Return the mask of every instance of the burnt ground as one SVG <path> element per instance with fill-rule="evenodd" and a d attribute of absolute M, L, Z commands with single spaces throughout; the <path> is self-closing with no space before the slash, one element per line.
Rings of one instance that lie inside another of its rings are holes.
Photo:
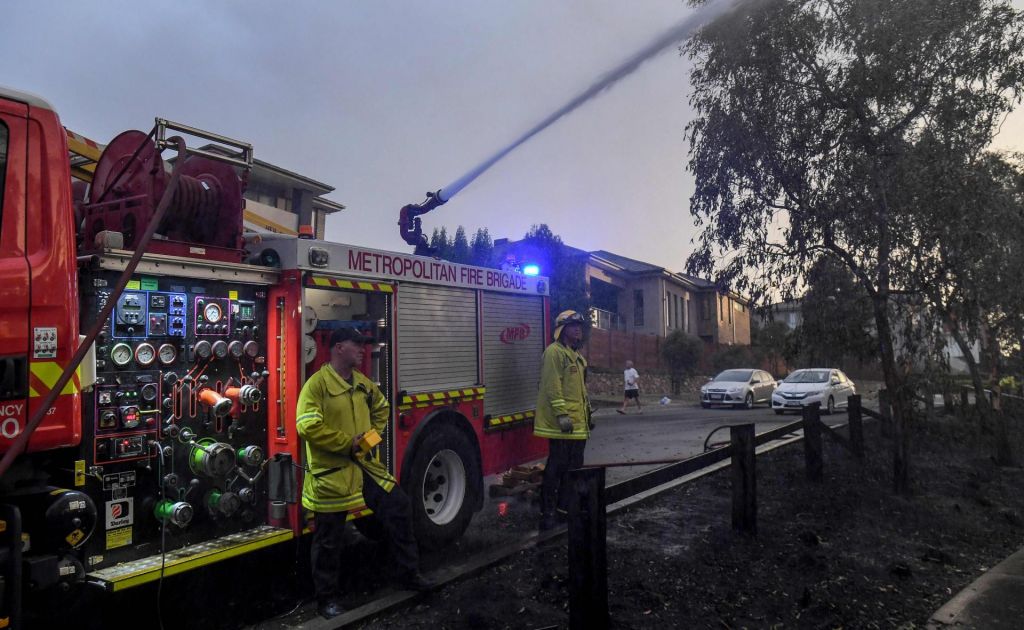
<path fill-rule="evenodd" d="M 913 443 L 913 493 L 905 497 L 892 494 L 890 443 L 874 422 L 864 427 L 869 453 L 863 466 L 825 436 L 825 481 L 813 484 L 805 480 L 802 448 L 798 442 L 760 456 L 757 463 L 758 537 L 734 533 L 730 526 L 731 494 L 728 474 L 711 474 L 608 518 L 608 578 L 612 628 L 922 628 L 932 612 L 987 569 L 1024 545 L 1024 470 L 1000 467 L 991 462 L 991 437 L 968 422 L 943 417 L 916 425 Z M 562 628 L 568 625 L 566 539 L 561 536 L 464 580 L 422 596 L 412 605 L 366 621 L 361 628 Z M 495 520 L 495 529 L 528 531 L 534 525 L 537 512 L 516 503 L 507 518 Z M 1023 453 L 1019 428 L 1015 430 L 1017 453 Z M 436 555 L 423 558 L 426 565 L 444 558 Z"/>

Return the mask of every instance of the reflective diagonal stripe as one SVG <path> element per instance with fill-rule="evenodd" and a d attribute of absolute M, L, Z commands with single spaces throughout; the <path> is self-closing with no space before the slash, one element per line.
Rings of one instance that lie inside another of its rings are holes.
<path fill-rule="evenodd" d="M 63 371 L 62 366 L 55 361 L 30 362 L 30 372 L 41 387 L 30 387 L 30 397 L 39 397 L 55 386 Z M 61 395 L 76 394 L 80 393 L 80 376 L 81 372 L 80 366 L 61 391 Z"/>
<path fill-rule="evenodd" d="M 408 394 L 403 397 L 400 403 L 399 410 L 406 410 L 414 408 L 424 408 L 457 400 L 463 402 L 467 402 L 482 399 L 485 393 L 485 387 L 469 388 L 427 393 Z"/>
<path fill-rule="evenodd" d="M 535 415 L 535 410 L 530 410 L 528 411 L 520 412 L 497 417 L 492 417 L 488 422 L 488 428 L 492 428 L 501 426 L 505 426 L 517 423 L 523 423 L 532 420 Z"/>
<path fill-rule="evenodd" d="M 394 293 L 394 287 L 392 284 L 368 281 L 358 281 L 346 280 L 314 275 L 310 277 L 310 283 L 316 286 L 330 287 L 389 293 Z"/>

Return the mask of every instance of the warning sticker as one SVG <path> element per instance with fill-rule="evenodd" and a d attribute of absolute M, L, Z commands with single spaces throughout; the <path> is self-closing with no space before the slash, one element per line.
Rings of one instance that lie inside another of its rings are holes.
<path fill-rule="evenodd" d="M 109 550 L 130 545 L 132 544 L 132 527 L 125 527 L 125 528 L 113 530 L 106 532 L 106 549 Z"/>
<path fill-rule="evenodd" d="M 106 501 L 106 529 L 110 530 L 132 525 L 134 520 L 133 499 L 129 497 L 118 500 Z"/>
<path fill-rule="evenodd" d="M 85 533 L 80 529 L 75 529 L 69 534 L 65 537 L 66 542 L 72 547 L 76 547 L 85 537 Z"/>

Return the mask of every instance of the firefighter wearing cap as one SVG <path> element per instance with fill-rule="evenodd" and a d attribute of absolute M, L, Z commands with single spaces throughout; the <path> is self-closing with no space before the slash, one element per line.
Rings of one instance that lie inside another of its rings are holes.
<path fill-rule="evenodd" d="M 330 337 L 330 360 L 308 379 L 301 391 L 296 412 L 297 432 L 304 439 L 307 469 L 303 482 L 302 505 L 315 513 L 315 529 L 311 548 L 312 574 L 320 614 L 328 619 L 344 612 L 340 601 L 341 547 L 347 512 L 365 505 L 374 512 L 387 535 L 400 582 L 405 586 L 420 590 L 427 586 L 418 569 L 418 551 L 413 533 L 410 501 L 380 460 L 378 453 L 364 453 L 359 445 L 362 435 L 374 428 L 380 435 L 385 432 L 390 413 L 389 403 L 377 386 L 355 368 L 362 360 L 364 343 L 372 341 L 355 329 L 344 328 L 333 331 Z"/>
<path fill-rule="evenodd" d="M 584 318 L 576 311 L 568 310 L 559 314 L 555 321 L 554 340 L 543 353 L 539 393 L 534 424 L 534 435 L 549 439 L 549 455 L 542 482 L 540 530 L 545 530 L 555 526 L 557 516 L 564 517 L 568 509 L 567 471 L 583 466 L 585 444 L 591 429 L 591 410 L 585 384 L 586 361 L 577 350 L 582 342 Z"/>

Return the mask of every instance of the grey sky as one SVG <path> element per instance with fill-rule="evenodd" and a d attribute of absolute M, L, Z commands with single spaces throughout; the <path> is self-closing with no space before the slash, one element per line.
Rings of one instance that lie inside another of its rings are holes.
<path fill-rule="evenodd" d="M 654 37 L 690 14 L 682 0 L 593 0 L 490 2 L 445 0 L 316 2 L 218 1 L 181 0 L 174 2 L 12 0 L 0 25 L 0 83 L 40 94 L 54 104 L 66 126 L 103 143 L 126 128 L 148 129 L 157 115 L 253 143 L 257 157 L 337 187 L 331 197 L 349 208 L 327 224 L 329 239 L 407 252 L 395 226 L 399 208 L 451 182 L 555 109 Z M 437 226 L 489 227 L 493 237 L 520 237 L 532 223 L 547 223 L 572 246 L 606 250 L 681 270 L 694 229 L 686 207 L 693 181 L 685 171 L 688 62 L 669 51 L 522 146 L 438 210 L 424 217 L 426 232 Z M 1019 111 L 1004 125 L 1000 145 L 1024 151 L 1024 117 Z"/>

